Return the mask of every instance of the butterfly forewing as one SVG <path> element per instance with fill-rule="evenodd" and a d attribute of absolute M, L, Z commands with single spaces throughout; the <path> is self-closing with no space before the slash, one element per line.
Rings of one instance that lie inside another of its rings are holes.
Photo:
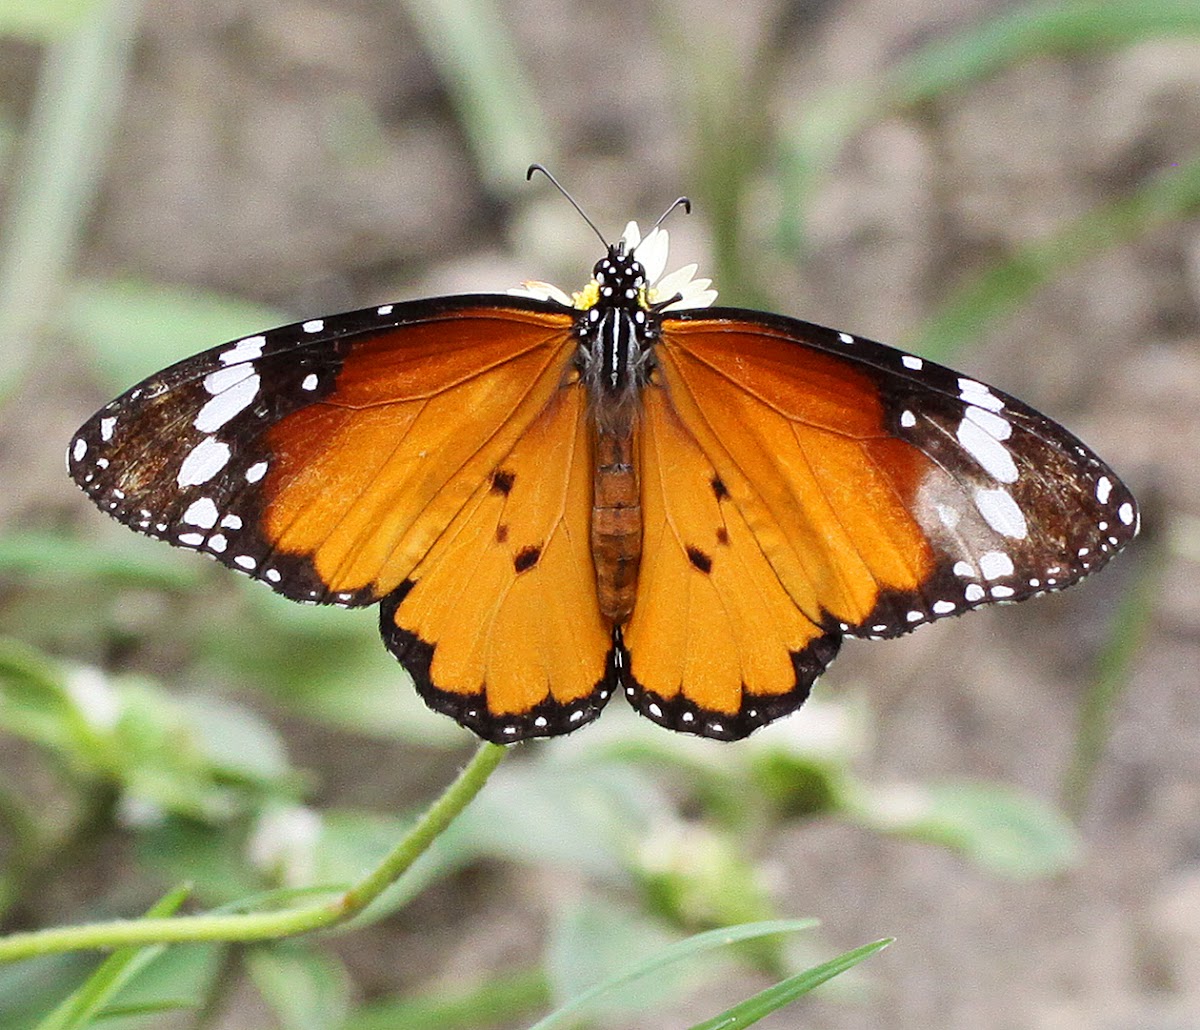
<path fill-rule="evenodd" d="M 659 351 L 661 384 L 755 530 L 755 538 L 793 600 L 817 623 L 831 619 L 848 634 L 892 637 L 924 622 L 989 602 L 1016 600 L 1068 585 L 1101 566 L 1137 532 L 1137 514 L 1132 497 L 1109 468 L 1062 427 L 1009 396 L 933 363 L 867 340 L 781 317 L 718 309 L 681 315 L 666 322 Z"/>
<path fill-rule="evenodd" d="M 538 302 L 466 297 L 370 309 L 280 328 L 209 350 L 151 377 L 101 410 L 79 430 L 68 451 L 70 474 L 101 508 L 134 529 L 209 555 L 299 601 L 368 604 L 395 590 L 557 389 L 573 350 L 569 316 Z"/>

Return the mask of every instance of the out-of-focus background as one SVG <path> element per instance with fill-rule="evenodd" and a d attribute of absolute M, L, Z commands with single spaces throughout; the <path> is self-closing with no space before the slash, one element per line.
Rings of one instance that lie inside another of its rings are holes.
<path fill-rule="evenodd" d="M 138 537 L 103 518 L 64 477 L 61 453 L 78 424 L 118 391 L 183 355 L 269 325 L 396 299 L 504 289 L 530 277 L 579 288 L 597 256 L 597 240 L 545 180 L 523 181 L 531 160 L 549 165 L 610 237 L 688 192 L 695 214 L 671 218 L 672 265 L 697 260 L 728 303 L 767 308 L 915 349 L 1008 390 L 1071 427 L 1122 474 L 1144 505 L 1142 537 L 1104 573 L 1065 594 L 943 622 L 898 642 L 848 644 L 802 713 L 736 746 L 674 737 L 613 706 L 593 728 L 512 755 L 456 830 L 359 929 L 285 945 L 172 948 L 136 978 L 107 1027 L 252 1028 L 519 1027 L 633 958 L 698 929 L 772 916 L 817 916 L 821 928 L 627 991 L 593 1026 L 687 1027 L 799 967 L 888 934 L 898 943 L 763 1027 L 1184 1028 L 1200 1026 L 1200 8 L 1193 2 L 1010 3 L 993 0 L 816 0 L 794 3 L 423 0 L 214 0 L 208 3 L 2 0 L 0 19 L 0 919 L 8 930 L 140 913 L 184 879 L 206 909 L 277 887 L 349 880 L 381 853 L 469 755 L 473 737 L 426 711 L 376 638 L 375 613 L 304 610 L 193 556 Z M 96 965 L 86 954 L 0 968 L 0 1026 L 30 1028 Z"/>

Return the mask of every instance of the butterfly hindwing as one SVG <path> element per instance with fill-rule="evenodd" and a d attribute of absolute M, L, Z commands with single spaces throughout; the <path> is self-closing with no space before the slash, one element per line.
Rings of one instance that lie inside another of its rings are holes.
<path fill-rule="evenodd" d="M 665 391 L 651 387 L 644 392 L 640 451 L 644 542 L 636 605 L 622 638 L 627 649 L 624 678 L 631 703 L 644 715 L 672 728 L 722 739 L 736 739 L 800 706 L 814 681 L 837 653 L 841 636 L 801 609 L 782 587 L 742 509 L 734 503 L 722 477 L 684 424 Z"/>
<path fill-rule="evenodd" d="M 385 643 L 410 672 L 425 701 L 488 739 L 502 743 L 565 732 L 594 719 L 617 687 L 611 633 L 600 612 L 589 546 L 592 476 L 584 392 L 574 384 L 562 388 L 471 497 L 400 588 L 382 604 L 381 623 Z"/>

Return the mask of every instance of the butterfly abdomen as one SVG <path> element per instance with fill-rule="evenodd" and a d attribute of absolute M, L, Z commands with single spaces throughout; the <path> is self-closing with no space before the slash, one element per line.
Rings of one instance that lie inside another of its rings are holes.
<path fill-rule="evenodd" d="M 633 424 L 631 420 L 623 429 L 597 427 L 594 431 L 593 507 L 591 521 L 591 547 L 596 576 L 598 597 L 602 614 L 617 624 L 625 622 L 631 614 L 636 593 L 642 545 L 642 515 L 638 474 L 634 463 Z"/>

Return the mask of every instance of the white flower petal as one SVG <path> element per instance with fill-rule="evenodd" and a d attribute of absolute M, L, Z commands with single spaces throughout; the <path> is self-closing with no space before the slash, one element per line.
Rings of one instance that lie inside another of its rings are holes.
<path fill-rule="evenodd" d="M 625 245 L 626 254 L 636 249 L 641 243 L 641 236 L 640 229 L 637 222 L 631 220 L 627 224 L 621 238 Z"/>
<path fill-rule="evenodd" d="M 568 307 L 573 305 L 572 298 L 561 289 L 553 284 L 541 281 L 531 280 L 525 280 L 521 287 L 511 288 L 507 291 L 508 295 L 520 297 L 528 297 L 540 300 L 552 300 Z"/>
<path fill-rule="evenodd" d="M 662 275 L 667 264 L 669 249 L 669 241 L 667 232 L 659 228 L 655 228 L 650 232 L 636 249 L 636 257 L 642 265 L 646 275 L 647 283 L 652 285 L 656 283 Z"/>
<path fill-rule="evenodd" d="M 706 279 L 697 279 L 688 284 L 683 290 L 679 291 L 682 295 L 680 300 L 667 306 L 662 310 L 669 311 L 696 308 L 702 308 L 711 306 L 717 298 L 718 294 L 716 290 L 707 288 L 712 280 Z"/>
<path fill-rule="evenodd" d="M 693 263 L 675 270 L 662 278 L 654 287 L 653 292 L 657 301 L 665 300 L 673 296 L 677 293 L 683 293 L 698 268 L 697 264 Z"/>

